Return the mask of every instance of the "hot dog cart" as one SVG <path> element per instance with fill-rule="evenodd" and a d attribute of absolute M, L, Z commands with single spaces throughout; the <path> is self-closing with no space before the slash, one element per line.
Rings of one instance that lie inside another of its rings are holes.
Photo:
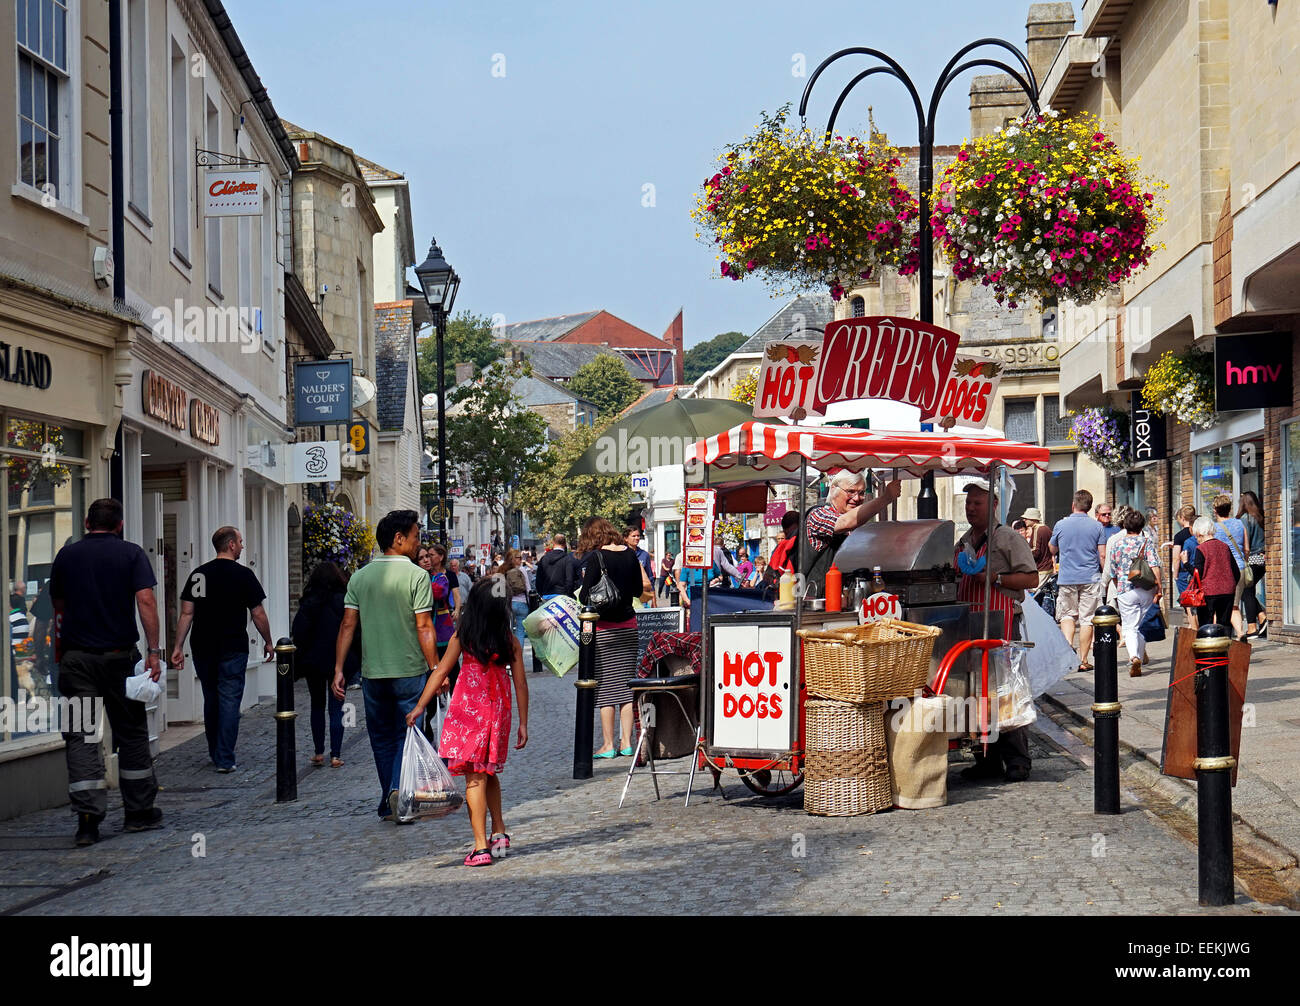
<path fill-rule="evenodd" d="M 699 714 L 703 732 L 692 773 L 698 768 L 738 771 L 748 788 L 772 797 L 790 792 L 801 783 L 804 755 L 802 648 L 797 632 L 804 627 L 857 622 L 855 614 L 816 610 L 809 599 L 797 599 L 791 610 L 709 614 L 707 577 L 702 590 L 702 682 Z M 877 471 L 892 477 L 918 477 L 926 472 L 983 478 L 1047 468 L 1048 450 L 991 436 L 873 431 L 839 427 L 811 427 L 752 421 L 697 442 L 686 457 L 688 471 L 703 465 L 703 486 L 727 482 L 727 471 L 743 465 L 747 478 L 761 472 L 769 481 L 798 481 L 801 505 L 806 499 L 809 466 L 820 473 Z M 969 602 L 958 602 L 954 523 L 948 520 L 878 521 L 861 526 L 850 533 L 834 557 L 846 580 L 880 566 L 887 590 L 898 595 L 904 621 L 941 628 L 931 663 L 931 682 L 939 661 L 955 646 L 973 638 L 989 638 L 987 613 L 974 618 Z"/>

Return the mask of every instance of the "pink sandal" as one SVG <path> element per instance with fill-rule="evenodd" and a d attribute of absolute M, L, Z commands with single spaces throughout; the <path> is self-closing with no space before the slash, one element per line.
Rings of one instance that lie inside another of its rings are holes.
<path fill-rule="evenodd" d="M 486 849 L 472 850 L 466 857 L 463 864 L 468 867 L 475 867 L 490 866 L 493 862 L 493 858 L 490 850 Z"/>
<path fill-rule="evenodd" d="M 497 833 L 492 836 L 490 851 L 494 857 L 504 858 L 510 848 L 510 836 L 505 833 Z"/>

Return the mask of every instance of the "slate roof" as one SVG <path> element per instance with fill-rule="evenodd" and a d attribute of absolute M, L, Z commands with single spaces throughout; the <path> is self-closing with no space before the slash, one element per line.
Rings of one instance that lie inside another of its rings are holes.
<path fill-rule="evenodd" d="M 592 344 L 524 341 L 510 341 L 510 348 L 519 350 L 529 359 L 536 373 L 553 380 L 568 380 L 583 366 L 601 355 L 613 355 L 621 361 L 631 376 L 642 382 L 650 382 L 654 378 L 638 361 L 610 348 Z"/>
<path fill-rule="evenodd" d="M 680 389 L 676 386 L 671 385 L 651 389 L 644 394 L 620 413 L 620 417 L 624 417 L 654 406 L 660 405 L 677 397 Z"/>
<path fill-rule="evenodd" d="M 378 182 L 402 180 L 406 177 L 402 174 L 383 167 L 359 155 L 354 154 L 361 170 L 363 179 L 369 184 Z"/>
<path fill-rule="evenodd" d="M 409 368 L 413 342 L 412 308 L 410 302 L 398 302 L 388 307 L 375 308 L 375 362 L 376 406 L 379 429 L 384 430 L 404 430 L 407 395 L 410 391 Z"/>
<path fill-rule="evenodd" d="M 502 338 L 508 341 L 545 342 L 561 338 L 579 326 L 595 317 L 600 311 L 591 311 L 580 313 L 504 325 Z"/>
<path fill-rule="evenodd" d="M 808 293 L 797 296 L 789 301 L 743 343 L 733 351 L 731 355 L 760 352 L 767 343 L 791 337 L 802 314 L 802 327 L 811 338 L 819 337 L 827 324 L 834 320 L 834 303 L 828 293 Z"/>
<path fill-rule="evenodd" d="M 574 401 L 590 402 L 556 382 L 543 377 L 528 376 L 517 379 L 513 389 L 514 393 L 520 396 L 523 406 L 530 408 L 541 405 L 568 403 Z"/>

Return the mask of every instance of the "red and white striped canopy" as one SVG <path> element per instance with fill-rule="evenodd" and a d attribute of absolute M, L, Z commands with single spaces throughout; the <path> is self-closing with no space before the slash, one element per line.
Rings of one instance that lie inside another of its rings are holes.
<path fill-rule="evenodd" d="M 788 472 L 798 471 L 803 458 L 818 471 L 880 469 L 896 469 L 918 477 L 928 471 L 957 475 L 987 475 L 995 466 L 1004 465 L 1013 473 L 1047 469 L 1049 454 L 1046 448 L 992 437 L 938 433 L 874 431 L 843 427 L 808 427 L 750 421 L 708 438 L 698 440 L 685 456 L 686 465 L 700 461 L 724 470 L 742 463 L 758 471 L 776 467 Z"/>

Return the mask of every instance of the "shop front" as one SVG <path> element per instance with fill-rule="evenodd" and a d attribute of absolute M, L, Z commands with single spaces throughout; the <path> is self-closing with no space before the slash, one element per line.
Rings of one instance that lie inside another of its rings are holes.
<path fill-rule="evenodd" d="M 113 424 L 113 351 L 122 322 L 69 311 L 7 290 L 0 298 L 0 500 L 0 569 L 4 569 L 8 634 L 0 662 L 0 820 L 67 801 L 62 737 L 57 729 L 58 669 L 54 661 L 53 612 L 47 592 L 53 560 L 62 546 L 81 537 L 87 503 L 107 491 L 108 467 L 103 442 Z"/>

